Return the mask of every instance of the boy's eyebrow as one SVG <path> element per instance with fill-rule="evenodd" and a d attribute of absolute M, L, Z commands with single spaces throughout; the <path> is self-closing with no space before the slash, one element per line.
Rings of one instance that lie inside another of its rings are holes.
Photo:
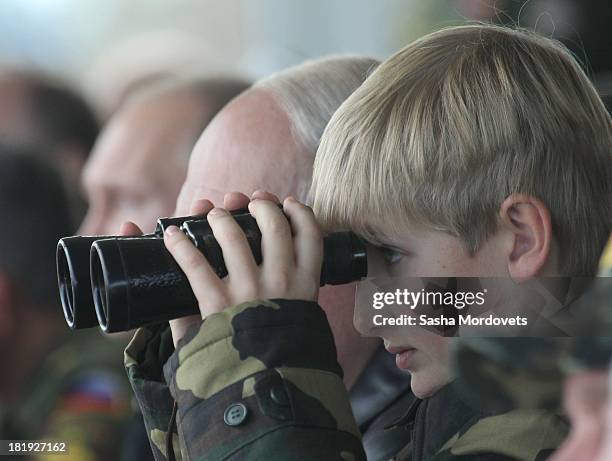
<path fill-rule="evenodd" d="M 404 248 L 389 244 L 384 244 L 380 246 L 380 247 L 400 253 L 411 253 L 409 252 L 411 251 L 406 248 Z"/>
<path fill-rule="evenodd" d="M 385 239 L 381 238 L 377 235 L 373 235 L 372 233 L 368 233 L 367 235 L 362 235 L 361 237 L 368 243 L 376 247 L 384 247 L 389 245 L 383 240 Z"/>
<path fill-rule="evenodd" d="M 376 237 L 370 236 L 365 240 L 374 246 L 382 249 L 386 249 L 402 253 L 409 253 L 410 251 L 408 248 L 400 247 L 392 243 L 390 243 L 383 238 Z"/>

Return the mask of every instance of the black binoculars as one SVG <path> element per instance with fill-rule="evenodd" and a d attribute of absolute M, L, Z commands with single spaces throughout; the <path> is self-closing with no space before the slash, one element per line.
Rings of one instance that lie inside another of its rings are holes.
<path fill-rule="evenodd" d="M 70 328 L 77 329 L 93 327 L 99 324 L 105 333 L 125 331 L 148 324 L 165 321 L 199 313 L 198 303 L 184 274 L 164 245 L 163 234 L 166 228 L 172 225 L 178 226 L 204 255 L 219 277 L 225 277 L 227 273 L 221 250 L 205 217 L 205 215 L 158 219 L 155 233 L 134 237 L 112 236 L 77 236 L 61 238 L 57 247 L 57 269 L 59 290 L 64 314 Z M 352 232 L 338 232 L 327 235 L 324 239 L 324 256 L 321 275 L 321 285 L 337 285 L 359 280 L 367 275 L 367 257 L 365 243 Z M 261 235 L 255 219 L 244 209 L 231 212 L 244 232 L 257 263 L 262 263 L 261 244 Z"/>

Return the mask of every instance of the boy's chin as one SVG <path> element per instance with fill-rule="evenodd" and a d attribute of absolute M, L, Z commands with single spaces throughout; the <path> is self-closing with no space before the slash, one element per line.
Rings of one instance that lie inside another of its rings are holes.
<path fill-rule="evenodd" d="M 424 399 L 432 396 L 452 380 L 451 378 L 444 373 L 437 373 L 431 370 L 422 370 L 411 373 L 411 388 L 413 393 L 417 398 Z"/>

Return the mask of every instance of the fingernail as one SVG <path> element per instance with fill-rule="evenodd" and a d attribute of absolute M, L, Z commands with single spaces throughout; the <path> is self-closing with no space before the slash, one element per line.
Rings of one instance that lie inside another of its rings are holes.
<path fill-rule="evenodd" d="M 174 235 L 179 232 L 180 232 L 180 230 L 177 226 L 173 225 L 172 225 L 168 227 L 167 227 L 165 231 L 166 234 L 170 236 Z"/>
<path fill-rule="evenodd" d="M 214 209 L 210 210 L 209 215 L 219 215 L 224 213 L 225 211 L 224 209 L 220 208 L 212 208 Z"/>
<path fill-rule="evenodd" d="M 296 199 L 292 196 L 288 196 L 286 199 L 287 201 L 296 202 Z"/>

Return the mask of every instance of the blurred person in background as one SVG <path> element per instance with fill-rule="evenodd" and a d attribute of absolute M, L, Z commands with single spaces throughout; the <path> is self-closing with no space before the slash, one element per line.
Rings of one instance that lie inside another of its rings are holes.
<path fill-rule="evenodd" d="M 606 461 L 612 459 L 612 398 L 609 397 L 612 396 L 612 372 L 609 372 L 608 377 L 607 401 L 605 405 L 605 417 L 603 429 L 603 434 L 601 438 L 601 443 L 598 455 L 595 461 Z"/>
<path fill-rule="evenodd" d="M 65 442 L 69 453 L 65 460 L 118 460 L 118 439 L 129 411 L 129 391 L 118 356 L 118 347 L 106 341 L 95 331 L 73 333 L 66 327 L 59 301 L 55 271 L 55 248 L 58 239 L 74 231 L 66 195 L 59 175 L 36 156 L 10 147 L 0 147 L 0 211 L 4 224 L 0 231 L 0 412 L 0 439 L 36 440 L 49 439 Z"/>
<path fill-rule="evenodd" d="M 306 200 L 310 184 L 314 157 L 323 131 L 332 114 L 378 64 L 376 60 L 356 57 L 330 57 L 306 62 L 260 81 L 224 108 L 201 136 L 193 152 L 187 177 L 177 203 L 176 215 L 206 211 L 197 199 L 201 197 L 211 198 L 215 204 L 232 208 L 243 206 L 245 197 L 234 194 L 224 203 L 225 193 L 234 189 L 246 194 L 265 188 L 280 196 L 292 195 Z M 406 444 L 407 431 L 384 431 L 383 427 L 402 414 L 414 397 L 409 393 L 410 379 L 408 374 L 396 368 L 393 357 L 387 353 L 377 339 L 363 338 L 355 331 L 352 321 L 355 288 L 353 284 L 321 288 L 320 301 L 331 324 L 339 362 L 343 368 L 345 385 L 350 389 L 351 402 L 370 460 L 388 460 L 388 451 Z M 140 329 L 126 352 L 126 367 L 143 412 L 156 460 L 169 459 L 166 446 L 173 446 L 176 456 L 180 456 L 177 429 L 168 432 L 172 417 L 174 403 L 161 369 L 174 349 L 170 329 L 163 327 Z M 183 331 L 189 327 L 190 319 L 171 321 L 173 331 Z M 140 229 L 128 223 L 124 228 L 124 234 L 136 234 Z M 185 416 L 179 409 L 177 424 L 179 432 Z M 169 436 L 173 438 L 171 445 L 167 445 Z M 143 362 L 144 357 L 157 359 Z"/>
<path fill-rule="evenodd" d="M 112 235 L 117 233 L 121 224 L 129 219 L 147 231 L 154 229 L 157 218 L 169 215 L 173 212 L 178 194 L 186 176 L 190 153 L 200 134 L 221 108 L 250 85 L 246 81 L 234 78 L 185 78 L 173 77 L 146 86 L 135 92 L 111 118 L 103 130 L 84 169 L 82 181 L 89 203 L 89 208 L 79 232 L 90 235 Z"/>
<path fill-rule="evenodd" d="M 221 108 L 236 96 L 249 87 L 249 82 L 235 78 L 203 78 L 169 77 L 143 86 L 134 92 L 114 114 L 104 128 L 84 169 L 82 181 L 89 203 L 89 209 L 78 233 L 92 235 L 113 235 L 119 232 L 120 225 L 129 218 L 147 230 L 154 229 L 157 218 L 172 215 L 178 194 L 186 176 L 190 153 L 200 134 Z M 141 416 L 135 413 L 125 433 L 122 455 L 122 459 L 148 459 L 151 455 Z M 125 339 L 125 335 L 111 335 L 117 339 Z"/>
<path fill-rule="evenodd" d="M 70 199 L 73 218 L 77 221 L 81 219 L 85 208 L 79 189 L 81 171 L 99 132 L 99 125 L 95 113 L 82 96 L 65 82 L 39 73 L 13 70 L 0 71 L 0 140 L 3 144 L 25 147 L 44 157 L 46 161 L 61 173 Z"/>
<path fill-rule="evenodd" d="M 578 340 L 578 350 L 571 356 L 562 360 L 561 364 L 566 374 L 563 383 L 563 406 L 571 425 L 570 433 L 554 455 L 550 459 L 550 461 L 606 461 L 610 460 L 612 441 L 610 402 L 610 361 L 612 357 L 612 338 L 608 337 L 592 338 Z M 608 300 L 612 299 L 612 290 L 607 290 Z M 607 308 L 611 309 L 612 303 L 608 302 Z"/>

